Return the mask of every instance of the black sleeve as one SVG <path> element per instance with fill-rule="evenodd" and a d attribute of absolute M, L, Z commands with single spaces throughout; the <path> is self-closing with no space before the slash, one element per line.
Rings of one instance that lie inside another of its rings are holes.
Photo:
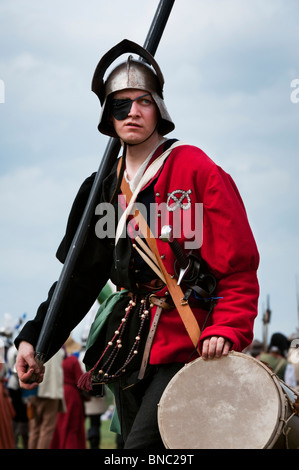
<path fill-rule="evenodd" d="M 69 249 L 86 206 L 88 199 L 96 174 L 94 173 L 84 181 L 79 190 L 75 198 L 68 218 L 65 235 L 58 248 L 56 254 L 57 259 L 63 263 L 65 260 Z"/>

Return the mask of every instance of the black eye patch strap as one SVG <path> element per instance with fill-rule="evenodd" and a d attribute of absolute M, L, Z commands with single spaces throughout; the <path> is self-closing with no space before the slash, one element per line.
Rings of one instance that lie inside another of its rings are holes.
<path fill-rule="evenodd" d="M 128 115 L 131 109 L 132 105 L 133 102 L 151 94 L 147 93 L 142 95 L 141 95 L 134 99 L 124 98 L 126 99 L 113 99 L 111 103 L 111 112 L 115 119 L 120 120 L 125 120 Z"/>

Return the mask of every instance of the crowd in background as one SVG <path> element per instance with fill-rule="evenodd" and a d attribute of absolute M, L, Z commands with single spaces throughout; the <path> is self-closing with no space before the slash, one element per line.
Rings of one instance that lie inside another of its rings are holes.
<path fill-rule="evenodd" d="M 101 423 L 105 413 L 111 414 L 108 397 L 85 396 L 77 387 L 77 382 L 84 370 L 81 357 L 85 348 L 70 336 L 62 349 L 49 360 L 46 365 L 44 380 L 36 389 L 29 391 L 20 388 L 15 368 L 15 363 L 17 351 L 14 345 L 4 336 L 5 357 L 0 360 L 0 449 L 96 449 L 101 447 Z"/>
<path fill-rule="evenodd" d="M 288 338 L 284 335 L 280 333 L 276 333 L 272 335 L 268 348 L 264 348 L 263 343 L 255 339 L 250 346 L 244 351 L 265 364 L 275 373 L 280 380 L 290 387 L 299 392 L 299 339 L 295 340 L 296 345 L 298 341 L 298 347 L 290 347 L 294 338 L 299 335 L 292 335 Z"/>
<path fill-rule="evenodd" d="M 101 423 L 103 415 L 109 411 L 107 396 L 100 397 L 85 395 L 78 389 L 77 382 L 84 369 L 82 358 L 84 354 L 84 346 L 77 342 L 70 336 L 61 350 L 47 362 L 44 380 L 35 390 L 29 392 L 20 388 L 15 369 L 15 363 L 17 351 L 10 337 L 0 332 L 4 351 L 3 356 L 0 360 L 0 449 L 15 449 L 19 448 L 32 449 L 96 449 L 101 448 Z M 255 340 L 244 352 L 268 365 L 275 374 L 288 386 L 299 392 L 299 348 L 290 347 L 292 340 L 279 333 L 274 333 L 265 352 L 262 342 Z M 121 449 L 122 445 L 120 436 L 116 436 L 115 446 Z"/>

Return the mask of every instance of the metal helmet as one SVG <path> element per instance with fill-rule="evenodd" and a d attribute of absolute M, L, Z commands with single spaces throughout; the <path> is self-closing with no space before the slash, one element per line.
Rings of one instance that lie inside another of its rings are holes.
<path fill-rule="evenodd" d="M 160 114 L 160 118 L 157 127 L 158 131 L 161 135 L 165 135 L 173 130 L 175 126 L 168 113 L 163 98 L 163 93 L 164 79 L 161 71 L 157 63 L 151 54 L 145 49 L 133 42 L 125 39 L 107 52 L 100 61 L 95 71 L 92 83 L 92 89 L 99 98 L 102 108 L 100 120 L 98 127 L 99 131 L 104 134 L 113 137 L 118 137 L 111 122 L 110 117 L 109 101 L 111 96 L 114 92 L 130 88 L 144 90 L 150 92 L 156 104 Z M 114 68 L 107 78 L 105 82 L 103 78 L 105 73 L 108 68 L 118 57 L 127 52 L 139 54 L 147 63 L 141 60 L 136 60 L 130 55 L 127 60 Z"/>

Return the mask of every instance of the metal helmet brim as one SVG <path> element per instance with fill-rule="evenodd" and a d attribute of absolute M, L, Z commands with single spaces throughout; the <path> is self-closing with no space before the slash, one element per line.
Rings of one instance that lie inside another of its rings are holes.
<path fill-rule="evenodd" d="M 98 97 L 102 106 L 100 121 L 98 127 L 99 131 L 104 134 L 113 137 L 118 137 L 115 131 L 112 123 L 109 103 L 114 92 L 128 89 L 136 89 L 148 92 L 150 93 L 159 111 L 160 116 L 157 129 L 161 135 L 165 135 L 173 130 L 175 126 L 167 110 L 163 97 L 164 78 L 159 66 L 151 54 L 139 45 L 131 41 L 125 39 L 107 52 L 100 61 L 95 71 L 92 83 L 92 89 Z M 104 82 L 104 75 L 110 65 L 120 56 L 127 52 L 132 52 L 140 55 L 147 63 L 141 60 L 136 60 L 130 55 L 126 61 L 116 66 Z"/>

